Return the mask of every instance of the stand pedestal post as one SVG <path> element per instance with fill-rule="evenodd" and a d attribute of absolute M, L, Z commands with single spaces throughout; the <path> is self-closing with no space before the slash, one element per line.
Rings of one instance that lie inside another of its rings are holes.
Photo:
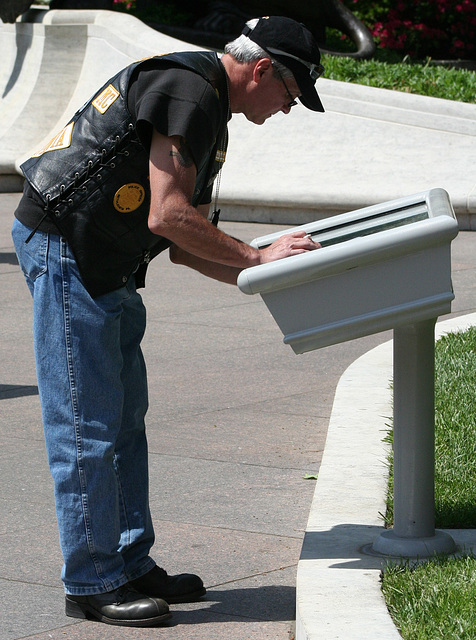
<path fill-rule="evenodd" d="M 393 431 L 394 449 L 394 528 L 381 533 L 373 544 L 373 552 L 391 556 L 426 557 L 440 553 L 451 553 L 457 548 L 453 539 L 447 532 L 435 530 L 434 519 L 434 473 L 435 451 L 434 424 L 434 384 L 435 366 L 434 362 L 435 318 L 394 329 L 394 427 Z"/>

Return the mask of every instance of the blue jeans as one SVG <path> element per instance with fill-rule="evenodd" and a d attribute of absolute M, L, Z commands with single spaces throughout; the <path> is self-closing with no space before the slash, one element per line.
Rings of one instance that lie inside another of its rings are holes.
<path fill-rule="evenodd" d="M 37 231 L 28 244 L 24 243 L 31 230 L 15 219 L 12 234 L 19 261 L 33 298 L 33 332 L 38 383 L 49 466 L 54 481 L 56 509 L 64 564 L 62 575 L 66 593 L 73 595 L 92 595 L 112 590 L 148 572 L 156 564 L 148 555 L 154 539 L 148 499 L 148 458 L 144 419 L 148 404 L 146 371 L 140 345 L 145 329 L 145 309 L 132 277 L 125 287 L 93 300 L 83 286 L 75 260 L 66 241 L 57 235 Z"/>

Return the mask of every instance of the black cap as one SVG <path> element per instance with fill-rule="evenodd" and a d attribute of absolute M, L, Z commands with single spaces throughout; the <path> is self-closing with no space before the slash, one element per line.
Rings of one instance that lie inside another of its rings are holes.
<path fill-rule="evenodd" d="M 245 27 L 242 34 L 249 38 L 291 71 L 301 92 L 300 100 L 304 106 L 314 111 L 324 112 L 324 108 L 315 88 L 315 83 L 318 77 L 323 73 L 324 69 L 320 63 L 320 52 L 317 44 L 312 34 L 304 25 L 286 17 L 277 16 L 261 17 L 254 28 Z"/>

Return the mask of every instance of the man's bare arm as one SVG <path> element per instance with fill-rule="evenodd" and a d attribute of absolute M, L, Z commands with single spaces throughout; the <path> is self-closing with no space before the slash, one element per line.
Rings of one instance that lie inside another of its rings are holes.
<path fill-rule="evenodd" d="M 225 234 L 203 217 L 191 203 L 193 192 L 195 187 L 196 169 L 185 151 L 185 142 L 178 136 L 166 137 L 154 131 L 150 154 L 151 205 L 149 216 L 149 227 L 152 232 L 167 238 L 180 248 L 198 258 L 208 261 L 240 269 L 314 249 L 318 246 L 303 232 L 286 235 L 265 249 L 258 250 Z"/>
<path fill-rule="evenodd" d="M 221 264 L 200 258 L 185 251 L 176 245 L 172 245 L 169 250 L 170 259 L 174 263 L 183 265 L 191 268 L 206 276 L 225 283 L 236 285 L 237 278 L 241 270 L 240 268 Z M 198 205 L 197 210 L 206 220 L 209 214 L 210 205 Z"/>

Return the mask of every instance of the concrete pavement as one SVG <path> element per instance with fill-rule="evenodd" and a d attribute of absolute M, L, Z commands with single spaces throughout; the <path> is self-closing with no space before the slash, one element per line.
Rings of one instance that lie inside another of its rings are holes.
<path fill-rule="evenodd" d="M 186 269 L 169 264 L 164 256 L 153 262 L 144 296 L 149 311 L 149 325 L 144 347 L 149 369 L 151 406 L 148 418 L 151 467 L 151 505 L 157 533 L 156 560 L 170 571 L 194 570 L 202 575 L 210 593 L 206 602 L 176 607 L 170 630 L 127 630 L 71 620 L 64 616 L 59 554 L 51 483 L 45 457 L 31 341 L 31 302 L 16 261 L 9 234 L 12 212 L 19 195 L 0 196 L 1 288 L 4 300 L 1 317 L 1 407 L 2 511 L 0 587 L 3 601 L 1 629 L 4 639 L 25 638 L 121 638 L 178 637 L 287 638 L 294 620 L 296 569 L 315 482 L 302 476 L 318 472 L 336 382 L 346 365 L 383 338 L 379 337 L 339 346 L 301 360 L 283 346 L 279 331 L 259 299 L 246 297 L 236 289 L 210 281 Z M 227 223 L 224 229 L 246 240 L 271 229 L 263 225 Z"/>
<path fill-rule="evenodd" d="M 98 640 L 102 638 L 174 638 L 287 639 L 294 634 L 296 573 L 316 483 L 303 475 L 318 473 L 338 379 L 357 358 L 391 338 L 391 334 L 381 334 L 297 356 L 283 344 L 281 334 L 259 298 L 244 296 L 237 289 L 210 281 L 189 270 L 170 264 L 164 255 L 153 262 L 144 296 L 150 317 L 144 348 L 149 370 L 151 405 L 148 420 L 151 468 L 151 505 L 157 536 L 155 559 L 172 573 L 191 569 L 202 575 L 209 591 L 202 603 L 173 606 L 174 618 L 169 628 L 129 629 L 73 620 L 64 616 L 59 553 L 51 483 L 45 456 L 31 342 L 31 302 L 15 258 L 9 232 L 17 194 L 0 195 L 0 279 L 2 293 L 0 379 L 0 416 L 2 505 L 0 591 L 3 605 L 0 624 L 2 640 L 29 638 L 37 640 Z M 454 315 L 476 312 L 475 241 L 472 232 L 462 232 L 453 243 Z M 269 225 L 227 222 L 223 229 L 247 241 L 277 228 Z M 357 474 L 361 452 L 358 425 L 353 436 Z M 362 401 L 373 394 L 372 387 L 359 391 Z M 319 599 L 319 590 L 310 597 Z"/>

